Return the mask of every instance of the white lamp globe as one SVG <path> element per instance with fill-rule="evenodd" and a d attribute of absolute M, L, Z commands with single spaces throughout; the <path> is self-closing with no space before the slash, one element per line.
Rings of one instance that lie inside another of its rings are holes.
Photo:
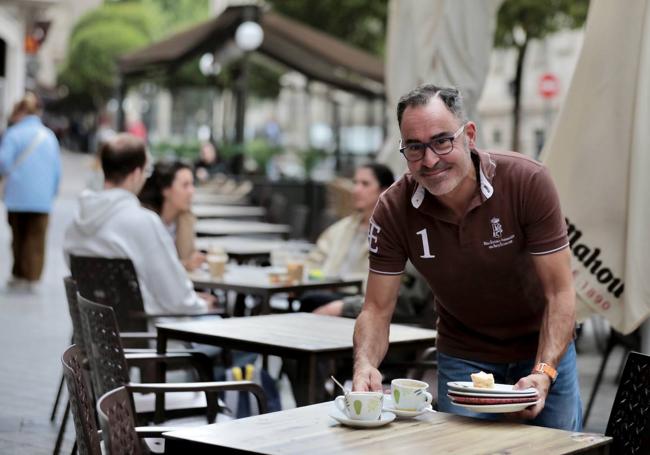
<path fill-rule="evenodd" d="M 206 53 L 201 56 L 199 63 L 199 68 L 201 72 L 204 76 L 208 76 L 213 74 L 214 57 L 212 53 Z"/>
<path fill-rule="evenodd" d="M 235 42 L 239 48 L 245 51 L 251 51 L 257 49 L 262 43 L 264 35 L 261 27 L 257 22 L 247 21 L 239 25 L 235 33 Z"/>

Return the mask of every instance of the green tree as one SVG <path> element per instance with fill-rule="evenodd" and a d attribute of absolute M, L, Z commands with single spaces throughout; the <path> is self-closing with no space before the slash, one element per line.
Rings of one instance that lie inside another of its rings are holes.
<path fill-rule="evenodd" d="M 153 41 L 208 17 L 209 11 L 209 0 L 123 0 L 106 3 L 81 17 L 73 29 L 65 62 L 59 74 L 59 83 L 68 87 L 70 103 L 80 110 L 92 110 L 101 108 L 108 99 L 114 95 L 118 77 L 116 60 L 121 55 L 147 45 Z"/>
<path fill-rule="evenodd" d="M 193 24 L 209 17 L 209 0 L 113 0 L 113 4 L 133 4 L 140 5 L 149 10 L 156 11 L 161 21 L 160 27 L 155 32 L 156 38 L 160 38 L 176 32 Z"/>
<path fill-rule="evenodd" d="M 515 47 L 517 54 L 516 66 L 513 84 L 513 90 L 514 102 L 512 118 L 513 126 L 512 149 L 518 151 L 519 137 L 520 113 L 524 64 L 527 49 L 532 39 L 542 39 L 548 35 L 561 29 L 581 27 L 585 21 L 590 0 L 548 0 L 541 2 L 537 0 L 505 0 L 498 13 L 497 26 L 495 34 L 495 47 Z"/>
<path fill-rule="evenodd" d="M 302 22 L 336 37 L 341 40 L 366 50 L 381 57 L 384 52 L 387 21 L 387 0 L 321 0 L 315 1 L 293 0 L 268 0 L 275 11 Z"/>
<path fill-rule="evenodd" d="M 267 0 L 274 11 L 329 34 L 347 43 L 358 47 L 376 55 L 383 55 L 385 40 L 387 12 L 387 0 L 348 0 L 344 2 L 337 0 L 321 0 L 315 1 L 293 0 Z M 259 98 L 276 98 L 280 91 L 279 77 L 283 74 L 280 66 L 270 65 L 264 59 L 252 58 L 250 62 L 249 79 L 249 86 L 251 94 Z M 223 87 L 232 87 L 235 81 L 241 63 L 237 60 L 226 66 L 218 78 L 218 83 Z"/>
<path fill-rule="evenodd" d="M 67 86 L 73 99 L 86 99 L 82 107 L 99 109 L 114 93 L 117 76 L 116 58 L 121 54 L 145 45 L 151 42 L 163 21 L 157 11 L 136 3 L 106 4 L 84 15 L 75 26 L 71 35 L 67 57 L 58 81 Z"/>

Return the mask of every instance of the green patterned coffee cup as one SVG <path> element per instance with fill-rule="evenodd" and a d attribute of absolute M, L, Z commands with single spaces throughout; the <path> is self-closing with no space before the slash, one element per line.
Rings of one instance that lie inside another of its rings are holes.
<path fill-rule="evenodd" d="M 335 400 L 336 407 L 348 417 L 353 420 L 378 420 L 381 415 L 383 404 L 383 392 L 351 392 L 344 396 L 338 396 Z"/>
<path fill-rule="evenodd" d="M 425 382 L 408 379 L 394 379 L 391 383 L 391 393 L 395 408 L 400 410 L 409 411 L 419 411 L 423 409 L 432 402 L 432 395 L 426 391 L 429 385 Z"/>

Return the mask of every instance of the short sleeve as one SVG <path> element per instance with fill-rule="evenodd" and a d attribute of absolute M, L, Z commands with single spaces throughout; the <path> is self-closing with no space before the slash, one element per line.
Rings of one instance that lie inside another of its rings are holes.
<path fill-rule="evenodd" d="M 388 275 L 394 275 L 403 273 L 407 257 L 403 243 L 403 236 L 397 224 L 404 217 L 385 200 L 385 193 L 380 198 L 375 208 L 369 223 L 368 241 L 369 253 L 369 267 L 371 272 Z"/>
<path fill-rule="evenodd" d="M 561 209 L 558 193 L 548 171 L 545 167 L 540 167 L 538 171 L 533 174 L 525 191 L 524 215 L 525 219 L 523 224 L 529 253 L 536 255 L 549 254 L 566 248 L 569 244 L 566 225 Z"/>

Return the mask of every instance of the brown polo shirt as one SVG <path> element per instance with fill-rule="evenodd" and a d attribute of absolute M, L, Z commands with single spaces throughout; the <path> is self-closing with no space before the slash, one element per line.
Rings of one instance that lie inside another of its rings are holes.
<path fill-rule="evenodd" d="M 568 247 L 567 229 L 561 211 L 557 193 L 546 168 L 536 161 L 518 153 L 471 151 L 478 178 L 478 190 L 461 222 L 456 222 L 450 211 L 407 174 L 382 194 L 374 211 L 369 228 L 370 271 L 380 274 L 401 274 L 408 258 L 428 282 L 435 296 L 438 315 L 438 348 L 440 352 L 465 359 L 492 362 L 511 362 L 534 357 L 537 348 L 540 325 L 546 301 L 531 255 L 549 254 Z"/>

